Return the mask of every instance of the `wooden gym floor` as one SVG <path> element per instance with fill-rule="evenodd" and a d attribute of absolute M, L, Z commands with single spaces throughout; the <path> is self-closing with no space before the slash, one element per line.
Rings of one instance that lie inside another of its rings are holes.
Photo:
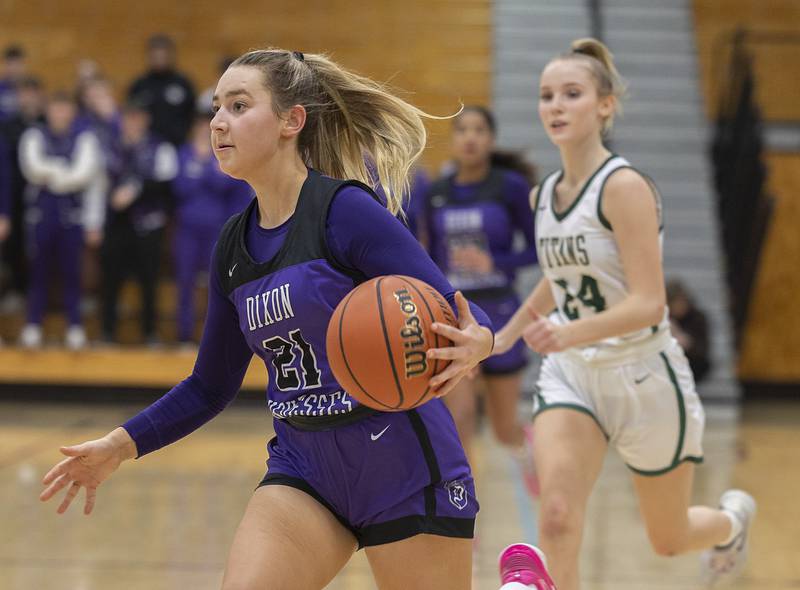
<path fill-rule="evenodd" d="M 57 446 L 100 436 L 137 410 L 132 406 L 1 402 L 0 413 L 0 590 L 131 590 L 218 589 L 229 544 L 250 493 L 264 472 L 265 444 L 272 431 L 266 411 L 255 404 L 235 404 L 213 422 L 186 439 L 140 461 L 128 463 L 100 489 L 95 513 L 87 519 L 75 506 L 62 518 L 54 513 L 58 502 L 39 503 L 40 477 L 58 459 Z M 706 440 L 706 463 L 698 469 L 696 501 L 715 504 L 722 491 L 732 485 L 750 490 L 759 501 L 748 568 L 737 589 L 784 590 L 800 588 L 800 428 L 800 404 L 747 404 L 739 421 L 735 409 L 727 407 L 710 408 Z M 651 553 L 638 515 L 626 469 L 612 453 L 592 499 L 582 561 L 585 590 L 693 590 L 699 588 L 697 556 L 663 559 Z M 535 539 L 535 510 L 527 501 L 511 460 L 483 431 L 478 440 L 475 469 L 481 503 L 474 566 L 474 589 L 496 590 L 496 555 L 507 542 Z M 364 555 L 359 552 L 331 585 L 330 589 L 364 590 L 374 588 Z"/>

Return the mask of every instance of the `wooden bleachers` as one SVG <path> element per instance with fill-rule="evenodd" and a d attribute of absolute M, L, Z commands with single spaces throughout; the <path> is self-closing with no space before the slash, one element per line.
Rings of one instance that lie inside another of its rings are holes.
<path fill-rule="evenodd" d="M 0 336 L 7 345 L 0 347 L 0 384 L 51 385 L 79 385 L 116 388 L 169 388 L 190 374 L 194 363 L 195 350 L 177 348 L 175 340 L 175 284 L 167 279 L 162 279 L 158 288 L 158 333 L 163 345 L 156 348 L 148 348 L 142 345 L 138 318 L 140 303 L 136 284 L 129 280 L 124 287 L 120 299 L 119 346 L 102 346 L 96 342 L 100 336 L 99 309 L 84 316 L 84 324 L 92 344 L 87 350 L 76 352 L 66 351 L 62 345 L 65 323 L 62 314 L 58 313 L 57 300 L 53 311 L 47 314 L 43 326 L 45 345 L 41 351 L 26 351 L 16 346 L 17 337 L 24 322 L 24 309 L 12 314 L 0 314 Z M 267 374 L 260 360 L 256 359 L 251 365 L 243 385 L 246 389 L 263 390 L 266 384 Z M 197 289 L 197 336 L 201 334 L 205 308 L 205 289 Z"/>
<path fill-rule="evenodd" d="M 150 349 L 133 347 L 107 348 L 91 348 L 77 352 L 71 352 L 59 347 L 51 347 L 38 351 L 28 351 L 13 347 L 1 347 L 0 352 L 0 385 L 77 386 L 116 388 L 168 389 L 191 374 L 196 354 L 190 351 L 183 352 L 172 348 Z M 254 357 L 243 384 L 243 388 L 264 391 L 267 383 L 267 374 L 262 362 Z"/>
<path fill-rule="evenodd" d="M 251 48 L 274 46 L 309 52 L 326 52 L 347 67 L 408 92 L 405 97 L 432 114 L 445 115 L 456 111 L 461 103 L 487 103 L 490 97 L 492 48 L 490 0 L 413 0 L 359 4 L 351 0 L 331 0 L 312 2 L 242 0 L 229 10 L 211 0 L 169 3 L 156 0 L 99 3 L 89 0 L 54 2 L 11 0 L 0 3 L 0 47 L 12 42 L 22 43 L 28 51 L 31 71 L 42 77 L 50 88 L 73 88 L 79 58 L 95 59 L 122 94 L 132 80 L 144 70 L 146 38 L 157 31 L 172 34 L 178 46 L 180 68 L 191 76 L 200 91 L 216 81 L 218 64 L 223 55 L 237 55 Z M 430 121 L 431 138 L 424 163 L 436 170 L 449 151 L 448 121 Z"/>

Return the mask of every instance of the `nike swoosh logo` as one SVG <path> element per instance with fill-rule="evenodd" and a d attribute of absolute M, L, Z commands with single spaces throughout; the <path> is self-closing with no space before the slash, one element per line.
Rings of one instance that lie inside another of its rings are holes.
<path fill-rule="evenodd" d="M 391 425 L 387 425 L 384 429 L 377 434 L 371 433 L 371 440 L 374 441 L 378 440 L 388 429 Z"/>
<path fill-rule="evenodd" d="M 238 264 L 239 263 L 235 263 L 229 270 L 229 277 L 232 277 L 232 275 L 235 269 Z"/>
<path fill-rule="evenodd" d="M 636 385 L 640 384 L 646 380 L 651 376 L 649 374 L 639 379 L 635 379 L 634 382 Z"/>

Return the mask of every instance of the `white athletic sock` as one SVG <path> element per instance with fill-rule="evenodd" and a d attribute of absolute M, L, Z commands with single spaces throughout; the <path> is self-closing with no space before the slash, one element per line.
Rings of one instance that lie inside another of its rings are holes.
<path fill-rule="evenodd" d="M 518 582 L 511 582 L 502 586 L 499 590 L 529 590 L 535 588 L 532 586 L 524 585 Z"/>
<path fill-rule="evenodd" d="M 743 524 L 738 516 L 735 512 L 725 509 L 721 509 L 722 513 L 728 517 L 731 523 L 731 530 L 729 536 L 721 543 L 717 545 L 720 547 L 724 547 L 731 543 L 741 532 L 743 528 Z"/>

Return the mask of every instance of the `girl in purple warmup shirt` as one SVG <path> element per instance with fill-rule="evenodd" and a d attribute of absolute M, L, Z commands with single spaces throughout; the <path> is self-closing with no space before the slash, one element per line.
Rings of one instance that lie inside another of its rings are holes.
<path fill-rule="evenodd" d="M 536 263 L 533 216 L 529 206 L 529 195 L 533 173 L 531 167 L 514 154 L 499 153 L 494 150 L 496 126 L 492 112 L 481 106 L 467 106 L 453 122 L 452 141 L 455 170 L 432 184 L 428 191 L 422 210 L 425 222 L 421 224 L 421 231 L 433 259 L 443 271 L 452 285 L 481 306 L 495 325 L 506 323 L 519 306 L 519 299 L 513 287 L 517 269 Z M 529 492 L 534 496 L 539 492 L 533 469 L 530 424 L 523 425 L 517 416 L 523 373 L 528 361 L 524 344 L 520 341 L 502 355 L 492 356 L 481 364 L 480 370 L 486 390 L 485 407 L 497 440 L 509 448 L 520 463 Z M 469 452 L 477 418 L 477 382 L 464 379 L 447 399 L 464 446 Z M 524 246 L 515 245 L 515 239 L 519 235 Z"/>
<path fill-rule="evenodd" d="M 208 271 L 212 251 L 220 230 L 231 213 L 242 211 L 240 193 L 247 199 L 247 204 L 252 198 L 252 192 L 246 184 L 223 173 L 213 153 L 209 139 L 208 127 L 213 114 L 197 114 L 190 133 L 189 141 L 179 149 L 177 174 L 172 181 L 172 189 L 175 199 L 175 229 L 173 251 L 178 296 L 176 313 L 178 326 L 178 341 L 189 344 L 193 339 L 195 321 L 194 304 L 195 282 L 199 273 Z"/>

